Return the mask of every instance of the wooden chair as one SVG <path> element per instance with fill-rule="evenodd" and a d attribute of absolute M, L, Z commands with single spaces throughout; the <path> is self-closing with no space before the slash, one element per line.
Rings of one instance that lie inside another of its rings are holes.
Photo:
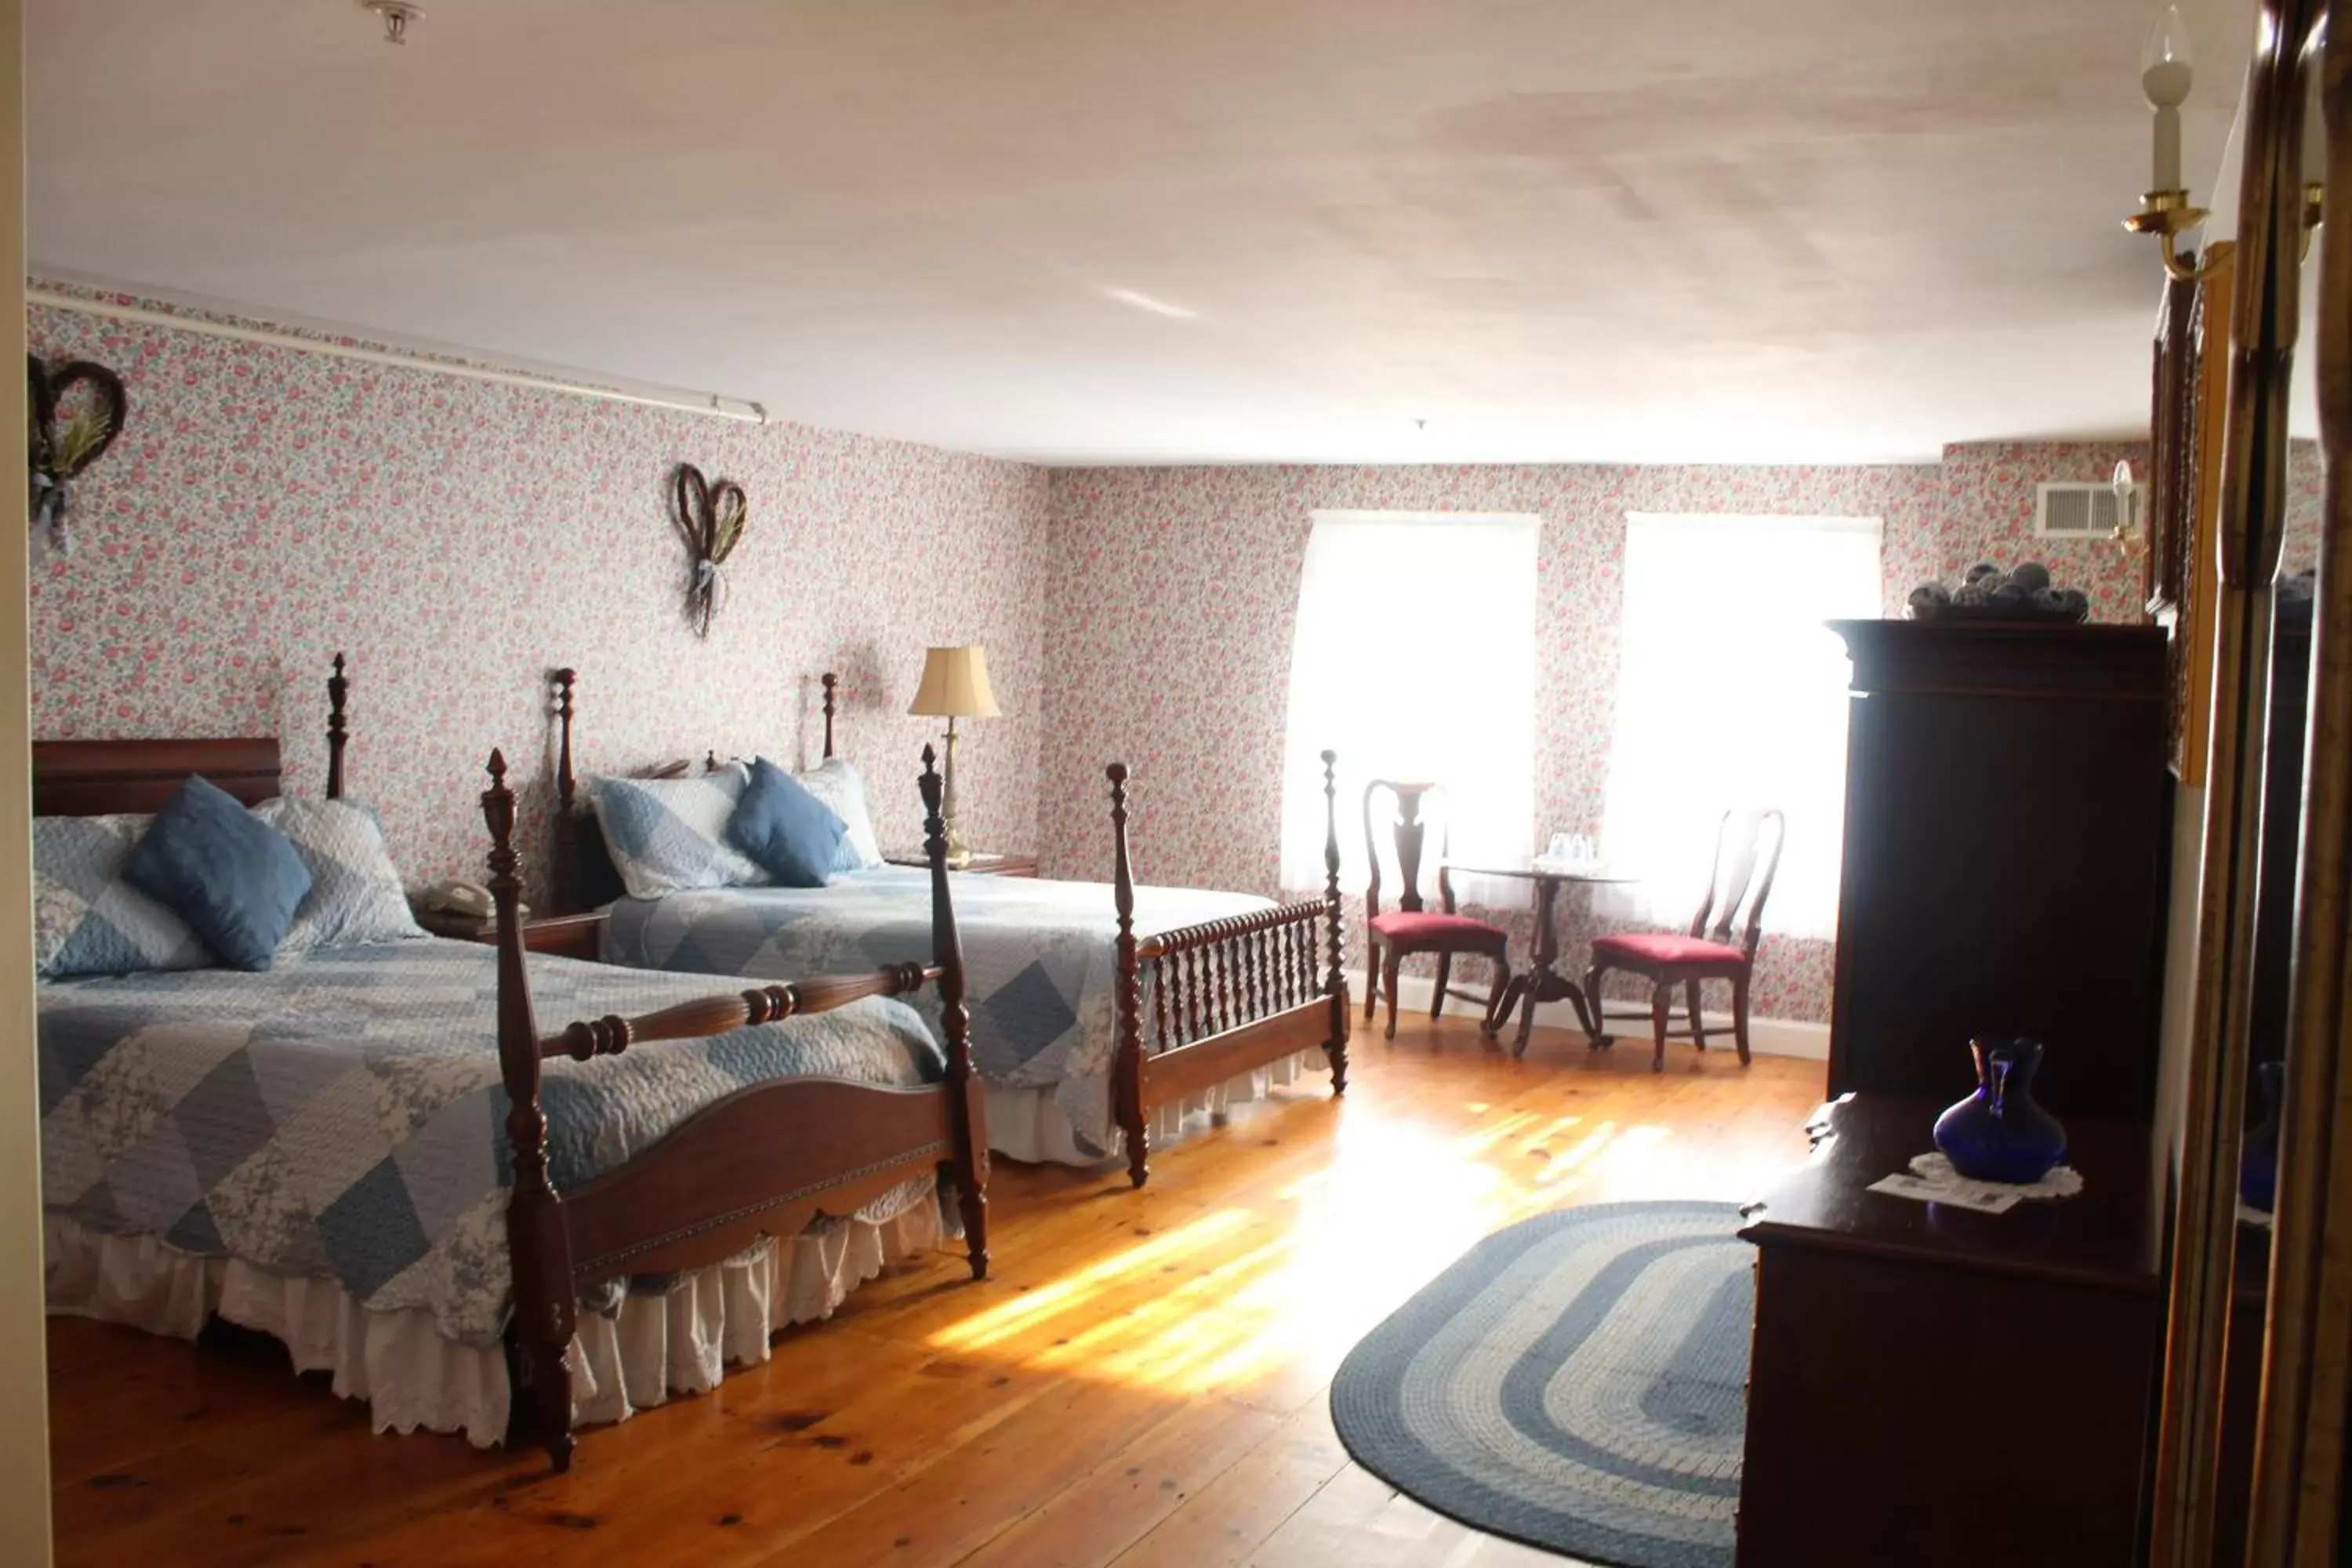
<path fill-rule="evenodd" d="M 1458 913 L 1445 858 L 1450 837 L 1444 809 L 1442 784 L 1374 780 L 1365 787 L 1363 812 L 1370 879 L 1365 900 L 1368 941 L 1365 1020 L 1370 1022 L 1381 990 L 1389 996 L 1385 1038 L 1396 1036 L 1398 966 L 1405 955 L 1427 952 L 1439 955 L 1431 1018 L 1439 1016 L 1448 994 L 1475 1002 L 1476 996 L 1449 990 L 1451 964 L 1457 953 L 1487 958 L 1496 975 L 1481 1029 L 1490 1036 L 1498 1026 L 1496 1012 L 1509 978 L 1507 932 L 1500 927 Z M 1382 790 L 1393 798 L 1391 827 L 1401 889 L 1396 910 L 1383 913 L 1381 907 L 1381 856 L 1375 831 L 1374 802 Z M 1434 796 L 1439 805 L 1439 910 L 1427 910 L 1419 890 L 1420 864 L 1429 823 L 1423 817 L 1423 805 Z"/>
<path fill-rule="evenodd" d="M 1749 1063 L 1749 984 L 1760 934 L 1760 918 L 1776 874 L 1785 836 L 1785 817 L 1779 809 L 1726 811 L 1719 823 L 1712 875 L 1706 893 L 1685 934 L 1634 933 L 1595 938 L 1585 985 L 1594 1011 L 1592 1044 L 1602 1047 L 1613 1042 L 1601 1026 L 1609 1019 L 1640 1017 L 1638 1011 L 1609 1011 L 1601 995 L 1603 977 L 1616 969 L 1647 976 L 1654 989 L 1649 1013 L 1654 1038 L 1654 1070 L 1663 1070 L 1673 991 L 1679 984 L 1685 993 L 1687 1035 L 1701 1051 L 1706 1048 L 1702 1007 L 1702 983 L 1715 978 L 1730 982 L 1734 1036 L 1740 1063 Z"/>

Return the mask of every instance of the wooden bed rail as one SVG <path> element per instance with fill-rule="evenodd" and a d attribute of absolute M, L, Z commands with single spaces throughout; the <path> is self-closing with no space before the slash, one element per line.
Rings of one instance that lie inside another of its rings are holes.
<path fill-rule="evenodd" d="M 1325 900 L 1317 899 L 1215 920 L 1138 939 L 1138 957 L 1150 959 L 1183 952 L 1237 938 L 1275 931 L 1305 920 L 1319 918 L 1328 910 Z"/>
<path fill-rule="evenodd" d="M 1335 1095 L 1346 1089 L 1350 1008 L 1344 973 L 1336 814 L 1336 753 L 1322 752 L 1327 822 L 1325 896 L 1139 937 L 1134 931 L 1134 879 L 1129 831 L 1128 768 L 1117 762 L 1108 766 L 1115 854 L 1114 898 L 1117 918 L 1115 1114 L 1127 1141 L 1130 1181 L 1139 1187 L 1148 1181 L 1148 1113 L 1152 1105 L 1198 1091 L 1319 1043 L 1329 1060 Z M 1150 973 L 1154 1049 L 1144 1050 L 1144 979 Z"/>
<path fill-rule="evenodd" d="M 1328 906 L 1317 900 L 1203 923 L 1138 940 L 1138 967 L 1152 976 L 1152 1050 L 1155 1055 L 1249 1023 L 1271 1013 L 1299 1006 L 1326 994 L 1318 947 Z"/>
<path fill-rule="evenodd" d="M 572 1023 L 558 1034 L 541 1037 L 538 1048 L 542 1059 L 564 1057 L 584 1061 L 599 1056 L 620 1054 L 634 1045 L 706 1037 L 799 1016 L 826 1012 L 868 997 L 906 995 L 943 976 L 941 966 L 904 963 L 863 974 L 824 976 L 698 999 L 634 1017 L 614 1015 Z"/>
<path fill-rule="evenodd" d="M 987 1150 L 983 1097 L 974 1090 L 962 953 L 950 893 L 935 752 L 926 746 L 919 785 L 926 810 L 926 856 L 932 874 L 932 963 L 898 963 L 867 975 L 826 976 L 690 1001 L 635 1017 L 606 1016 L 542 1037 L 536 1026 L 521 932 L 520 860 L 513 843 L 517 809 L 502 751 L 491 752 L 481 805 L 492 842 L 488 862 L 497 924 L 498 1043 L 514 1173 L 506 1219 L 516 1307 L 510 1332 L 534 1423 L 557 1470 L 567 1469 L 572 1447 L 570 1352 L 580 1291 L 636 1260 L 659 1272 L 719 1261 L 764 1234 L 793 1235 L 830 1192 L 851 1212 L 891 1184 L 935 1168 L 955 1187 L 973 1278 L 987 1274 Z M 911 1090 L 819 1077 L 749 1085 L 692 1115 L 655 1144 L 574 1193 L 571 1215 L 549 1175 L 548 1123 L 541 1104 L 543 1062 L 557 1056 L 586 1060 L 649 1042 L 704 1037 L 841 1006 L 866 996 L 904 994 L 936 983 L 948 1068 L 943 1081 Z M 812 1174 L 805 1148 L 821 1145 L 839 1156 Z"/>

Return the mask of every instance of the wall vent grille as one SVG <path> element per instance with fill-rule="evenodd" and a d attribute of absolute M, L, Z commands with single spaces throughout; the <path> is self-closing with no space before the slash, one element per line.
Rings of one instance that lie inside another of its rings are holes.
<path fill-rule="evenodd" d="M 2127 506 L 2110 481 L 2047 482 L 2037 485 L 2035 531 L 2037 537 L 2080 540 L 2105 540 L 2114 535 L 2119 524 L 2130 524 L 2136 530 L 2145 507 L 2145 483 L 2130 486 Z"/>

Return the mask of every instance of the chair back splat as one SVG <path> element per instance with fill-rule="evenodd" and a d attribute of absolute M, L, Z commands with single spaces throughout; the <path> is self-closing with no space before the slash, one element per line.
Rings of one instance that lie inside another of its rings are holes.
<path fill-rule="evenodd" d="M 1459 913 L 1446 858 L 1450 849 L 1450 819 L 1444 785 L 1432 782 L 1405 782 L 1376 779 L 1367 784 L 1362 801 L 1368 869 L 1365 911 L 1367 924 L 1365 1019 L 1371 1020 L 1381 991 L 1388 994 L 1386 1037 L 1394 1038 L 1398 1008 L 1397 984 L 1402 959 L 1421 952 L 1437 955 L 1430 1016 L 1439 1016 L 1450 990 L 1452 961 L 1458 954 L 1484 957 L 1493 968 L 1493 987 L 1485 1003 L 1483 1026 L 1491 1035 L 1508 979 L 1507 937 L 1501 928 Z M 1380 827 L 1389 828 L 1398 877 L 1397 909 L 1384 913 L 1381 903 L 1382 859 Z M 1433 825 L 1437 832 L 1439 910 L 1430 911 L 1421 891 L 1421 869 Z M 1375 811 L 1383 793 L 1388 798 L 1388 812 Z"/>
<path fill-rule="evenodd" d="M 1720 822 L 1708 890 L 1690 925 L 1688 935 L 1742 948 L 1752 959 L 1760 939 L 1760 920 L 1776 876 L 1785 836 L 1785 815 L 1777 808 L 1749 809 L 1727 809 Z"/>
<path fill-rule="evenodd" d="M 1646 1012 L 1652 1026 L 1654 1068 L 1662 1068 L 1672 1024 L 1674 992 L 1682 992 L 1684 1029 L 1702 1051 L 1706 1041 L 1702 987 L 1708 980 L 1729 983 L 1734 1041 L 1742 1065 L 1749 1062 L 1749 990 L 1764 911 L 1777 872 L 1785 837 L 1785 816 L 1779 808 L 1733 809 L 1719 819 L 1708 888 L 1685 934 L 1621 933 L 1595 938 L 1584 987 L 1594 1010 L 1594 1045 L 1609 1045 L 1608 1022 L 1642 1014 L 1611 1009 L 1603 999 L 1602 983 L 1612 971 L 1637 974 L 1650 981 L 1653 997 Z"/>
<path fill-rule="evenodd" d="M 1421 865 L 1433 819 L 1438 829 L 1438 855 L 1441 864 L 1450 848 L 1450 815 L 1444 785 L 1430 782 L 1400 782 L 1376 778 L 1367 784 L 1362 802 L 1368 870 L 1367 916 L 1379 913 L 1383 853 L 1378 829 L 1384 825 L 1390 829 L 1389 851 L 1393 855 L 1399 884 L 1397 908 L 1415 913 L 1426 908 L 1420 888 Z M 1454 910 L 1441 868 L 1441 896 L 1446 912 Z M 1389 812 L 1376 813 L 1376 804 L 1383 793 L 1389 797 Z"/>

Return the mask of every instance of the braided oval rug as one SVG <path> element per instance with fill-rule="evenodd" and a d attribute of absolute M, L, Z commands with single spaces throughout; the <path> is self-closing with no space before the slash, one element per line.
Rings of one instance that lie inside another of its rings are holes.
<path fill-rule="evenodd" d="M 1626 1203 L 1566 1209 L 1519 1223 L 1484 1239 L 1359 1343 L 1337 1372 L 1330 1396 L 1336 1427 L 1349 1452 L 1367 1468 L 1429 1507 L 1478 1529 L 1596 1563 L 1632 1568 L 1729 1568 L 1740 1475 L 1753 1295 L 1753 1249 L 1735 1237 L 1742 1220 L 1730 1204 Z"/>

